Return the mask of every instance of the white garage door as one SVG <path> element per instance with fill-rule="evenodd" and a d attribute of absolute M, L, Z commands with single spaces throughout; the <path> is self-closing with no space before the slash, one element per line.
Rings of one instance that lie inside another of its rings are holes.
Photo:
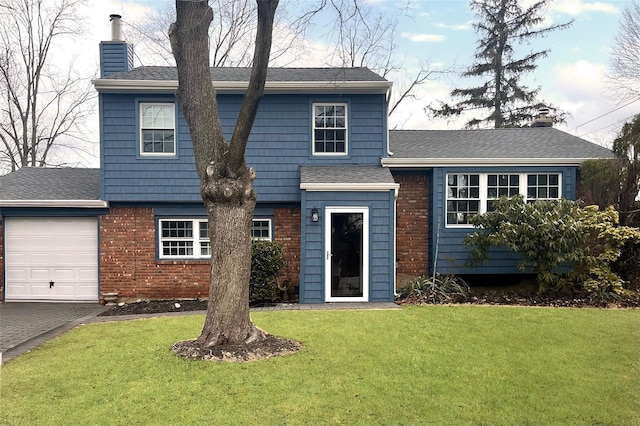
<path fill-rule="evenodd" d="M 31 300 L 76 301 L 98 301 L 98 235 L 96 218 L 10 218 L 5 218 L 5 297 L 6 301 Z"/>

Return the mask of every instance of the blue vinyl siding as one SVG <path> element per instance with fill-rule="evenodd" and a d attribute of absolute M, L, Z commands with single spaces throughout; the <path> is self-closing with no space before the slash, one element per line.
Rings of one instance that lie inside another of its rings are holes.
<path fill-rule="evenodd" d="M 315 96 L 306 95 L 266 95 L 261 103 L 247 147 L 247 164 L 256 169 L 257 177 L 254 185 L 260 202 L 300 202 L 299 166 L 307 164 L 321 165 L 334 164 L 379 164 L 386 151 L 386 107 L 384 95 Z M 138 102 L 156 102 L 176 101 L 173 97 L 165 95 L 139 95 L 101 94 L 102 168 L 103 176 L 101 198 L 110 201 L 196 201 L 200 199 L 199 186 L 188 129 L 181 110 L 177 110 L 176 133 L 177 155 L 169 157 L 139 157 Z M 313 157 L 311 149 L 312 102 L 347 102 L 349 106 L 349 155 L 341 157 Z M 221 124 L 226 137 L 230 139 L 242 101 L 242 95 L 218 95 Z"/>
<path fill-rule="evenodd" d="M 495 248 L 490 250 L 490 259 L 488 263 L 471 266 L 467 263 L 473 260 L 470 254 L 471 249 L 464 244 L 463 240 L 467 234 L 476 230 L 475 228 L 447 228 L 445 224 L 445 209 L 446 173 L 560 173 L 562 177 L 562 196 L 567 199 L 576 200 L 576 175 L 577 169 L 573 167 L 529 167 L 445 168 L 435 168 L 433 172 L 432 187 L 431 224 L 430 261 L 429 270 L 433 272 L 436 247 L 436 242 L 438 254 L 436 265 L 437 272 L 442 273 L 469 274 L 512 274 L 523 273 L 517 269 L 519 257 L 505 249 Z M 438 229 L 440 234 L 438 240 Z"/>
<path fill-rule="evenodd" d="M 118 72 L 128 71 L 133 69 L 133 46 L 129 45 L 125 42 L 101 42 L 99 47 L 100 53 L 100 61 L 101 77 L 105 77 Z"/>
<path fill-rule="evenodd" d="M 325 245 L 324 222 L 325 208 L 342 206 L 357 207 L 369 207 L 369 302 L 394 301 L 394 234 L 395 220 L 393 191 L 377 192 L 318 192 L 302 191 L 302 225 L 300 287 L 300 303 L 323 303 L 325 299 L 324 251 Z M 320 214 L 320 220 L 315 223 L 311 222 L 311 210 L 317 208 Z"/>

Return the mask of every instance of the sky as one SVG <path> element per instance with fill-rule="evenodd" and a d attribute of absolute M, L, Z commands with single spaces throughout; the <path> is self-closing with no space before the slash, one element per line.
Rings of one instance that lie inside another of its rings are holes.
<path fill-rule="evenodd" d="M 549 33 L 546 37 L 533 40 L 530 45 L 519 46 L 517 52 L 523 54 L 550 48 L 550 54 L 537 62 L 538 68 L 523 80 L 528 87 L 541 87 L 540 98 L 570 113 L 566 123 L 557 128 L 604 146 L 609 146 L 624 122 L 640 111 L 640 99 L 623 101 L 615 97 L 607 78 L 610 52 L 622 12 L 630 1 L 610 0 L 555 0 L 545 13 L 545 24 L 555 24 L 575 20 L 569 29 Z M 397 15 L 399 20 L 396 39 L 398 57 L 402 62 L 404 71 L 389 75 L 397 91 L 402 85 L 402 79 L 418 70 L 425 63 L 433 71 L 462 70 L 472 64 L 477 38 L 472 22 L 475 18 L 467 0 L 369 0 L 368 5 L 373 11 Z M 99 41 L 110 39 L 109 14 L 116 13 L 123 15 L 123 33 L 127 37 L 127 24 L 145 15 L 151 7 L 173 3 L 162 0 L 90 0 L 86 11 L 87 33 L 72 46 L 79 50 L 83 66 L 97 69 Z M 434 119 L 423 112 L 425 107 L 439 100 L 450 101 L 449 94 L 454 87 L 471 87 L 473 82 L 461 78 L 454 72 L 446 72 L 420 86 L 416 92 L 416 98 L 404 102 L 390 119 L 390 128 L 417 129 L 460 129 L 464 123 L 463 119 L 454 120 Z M 308 31 L 308 44 L 312 51 L 303 60 L 288 66 L 326 66 L 329 48 L 323 38 L 327 31 L 322 22 Z M 532 0 L 522 0 L 525 5 Z M 297 0 L 308 3 L 312 0 Z"/>

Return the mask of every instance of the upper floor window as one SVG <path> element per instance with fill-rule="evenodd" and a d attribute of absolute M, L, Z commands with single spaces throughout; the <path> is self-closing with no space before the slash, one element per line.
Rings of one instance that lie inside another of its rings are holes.
<path fill-rule="evenodd" d="M 446 226 L 470 226 L 470 220 L 471 216 L 484 213 L 493 210 L 492 201 L 504 196 L 510 197 L 520 194 L 525 195 L 525 202 L 531 202 L 542 199 L 559 199 L 561 195 L 561 184 L 560 173 L 541 173 L 537 174 L 517 173 L 450 173 L 446 175 L 447 182 L 446 209 Z"/>
<path fill-rule="evenodd" d="M 161 219 L 159 222 L 159 259 L 208 259 L 211 255 L 211 250 L 208 225 L 208 219 Z M 251 235 L 252 239 L 266 240 L 272 240 L 271 219 L 253 219 L 251 231 Z"/>
<path fill-rule="evenodd" d="M 347 103 L 313 103 L 313 155 L 347 155 Z"/>
<path fill-rule="evenodd" d="M 175 155 L 176 151 L 175 136 L 175 107 L 173 103 L 140 103 L 140 145 L 141 155 Z"/>

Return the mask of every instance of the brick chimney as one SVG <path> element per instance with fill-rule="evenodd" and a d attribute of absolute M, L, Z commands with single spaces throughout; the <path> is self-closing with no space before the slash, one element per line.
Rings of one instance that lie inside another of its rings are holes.
<path fill-rule="evenodd" d="M 125 72 L 133 69 L 133 47 L 125 41 L 122 32 L 121 15 L 115 14 L 110 15 L 111 27 L 111 41 L 100 41 L 100 77 L 102 78 L 118 72 Z"/>

